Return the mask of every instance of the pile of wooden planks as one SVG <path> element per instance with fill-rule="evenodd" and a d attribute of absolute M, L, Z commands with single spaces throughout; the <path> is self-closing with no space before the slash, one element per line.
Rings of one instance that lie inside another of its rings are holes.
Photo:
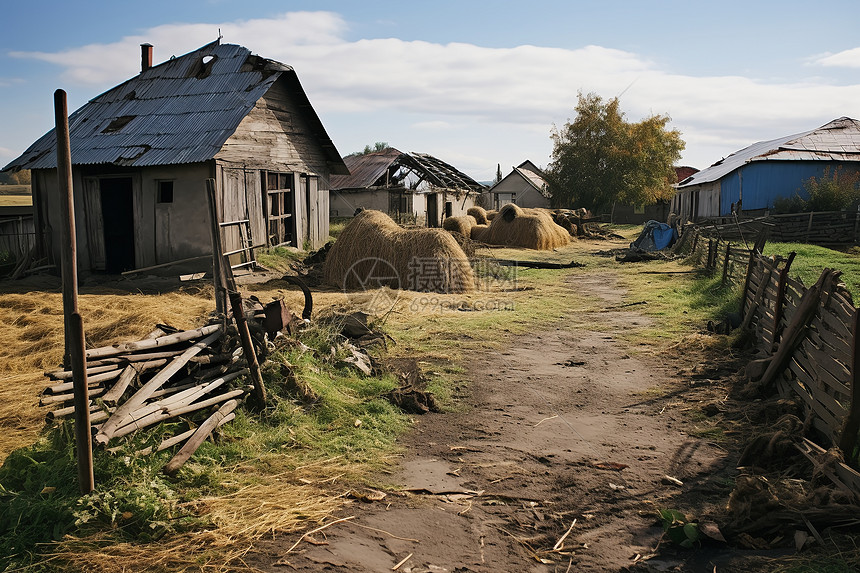
<path fill-rule="evenodd" d="M 206 435 L 196 438 L 201 442 L 215 429 L 233 418 L 232 410 L 251 388 L 239 385 L 235 381 L 248 373 L 247 361 L 235 332 L 228 337 L 223 324 L 219 323 L 181 332 L 162 325 L 143 340 L 86 350 L 86 365 L 94 446 L 105 447 L 113 440 L 170 419 L 217 407 L 218 411 L 199 427 L 168 439 L 154 449 L 160 450 L 189 439 L 189 447 L 201 431 L 207 429 Z M 72 372 L 68 370 L 45 372 L 52 382 L 43 392 L 40 403 L 46 406 L 58 406 L 46 415 L 49 422 L 74 414 Z"/>

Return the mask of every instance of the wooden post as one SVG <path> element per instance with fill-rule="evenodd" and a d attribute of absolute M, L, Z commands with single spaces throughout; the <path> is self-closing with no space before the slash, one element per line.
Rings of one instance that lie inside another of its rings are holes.
<path fill-rule="evenodd" d="M 850 390 L 851 394 L 850 408 L 839 437 L 839 447 L 844 454 L 846 460 L 852 458 L 854 450 L 857 444 L 858 434 L 860 430 L 860 313 L 855 309 L 852 325 L 852 333 L 853 343 L 852 347 L 851 382 Z"/>
<path fill-rule="evenodd" d="M 66 363 L 72 367 L 75 411 L 75 428 L 79 486 L 82 495 L 94 490 L 91 435 L 89 415 L 89 403 L 83 323 L 78 310 L 77 259 L 72 168 L 66 92 L 58 89 L 54 92 L 55 130 L 57 142 L 57 175 L 62 207 L 62 242 L 61 263 L 63 294 L 65 344 Z"/>
<path fill-rule="evenodd" d="M 253 396 L 257 406 L 261 409 L 265 407 L 266 399 L 266 393 L 264 383 L 257 358 L 253 343 L 244 313 L 241 294 L 237 292 L 230 292 L 229 296 L 232 308 L 232 312 L 240 338 L 244 354 L 246 358 L 251 375 L 254 389 Z"/>
<path fill-rule="evenodd" d="M 213 253 L 213 284 L 215 291 L 216 307 L 216 311 L 219 315 L 226 314 L 226 293 L 224 284 L 223 259 L 222 255 L 223 251 L 221 240 L 220 226 L 217 211 L 217 200 L 215 186 L 215 180 L 210 178 L 206 180 L 207 195 L 210 218 L 210 235 Z"/>
<path fill-rule="evenodd" d="M 784 312 L 786 285 L 789 271 L 792 263 L 796 255 L 796 252 L 791 252 L 783 268 L 780 272 L 777 293 L 777 298 L 775 302 L 773 332 L 774 338 L 771 348 L 771 352 L 777 347 L 779 335 L 778 330 Z"/>
<path fill-rule="evenodd" d="M 690 253 L 691 257 L 695 256 L 697 247 L 698 247 L 699 234 L 698 229 L 694 229 L 694 233 L 692 247 Z"/>
<path fill-rule="evenodd" d="M 731 250 L 731 244 L 727 243 L 726 247 L 724 264 L 722 280 L 722 285 L 725 286 L 727 279 L 730 260 Z"/>
<path fill-rule="evenodd" d="M 85 495 L 94 490 L 94 478 L 88 381 L 86 371 L 84 332 L 82 317 L 75 311 L 71 316 L 71 323 L 70 330 L 72 337 L 70 348 L 71 359 L 73 372 L 75 428 L 79 488 L 81 493 Z"/>
<path fill-rule="evenodd" d="M 821 297 L 823 292 L 832 288 L 832 282 L 838 277 L 838 273 L 830 269 L 824 269 L 818 281 L 805 292 L 790 322 L 787 326 L 784 335 L 776 353 L 771 358 L 761 379 L 756 385 L 758 390 L 766 388 L 785 370 L 796 346 L 798 345 L 807 326 L 816 313 L 821 302 Z"/>
<path fill-rule="evenodd" d="M 740 311 L 740 316 L 745 316 L 745 312 L 747 296 L 747 291 L 749 290 L 752 272 L 754 267 L 756 252 L 755 248 L 751 250 L 749 258 L 742 295 Z"/>

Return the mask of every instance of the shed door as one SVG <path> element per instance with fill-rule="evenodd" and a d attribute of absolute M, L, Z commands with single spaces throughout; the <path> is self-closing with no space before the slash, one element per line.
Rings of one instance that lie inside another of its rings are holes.
<path fill-rule="evenodd" d="M 105 269 L 108 273 L 115 274 L 135 268 L 135 239 L 134 235 L 135 223 L 134 212 L 133 183 L 131 177 L 117 177 L 100 179 L 101 210 L 104 238 Z"/>
<path fill-rule="evenodd" d="M 84 202 L 86 213 L 86 225 L 90 270 L 105 271 L 105 248 L 100 187 L 98 178 L 84 178 Z"/>

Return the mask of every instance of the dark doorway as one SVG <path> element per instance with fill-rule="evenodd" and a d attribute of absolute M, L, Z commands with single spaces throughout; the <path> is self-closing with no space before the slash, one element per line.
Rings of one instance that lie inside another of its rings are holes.
<path fill-rule="evenodd" d="M 427 216 L 427 227 L 438 227 L 439 225 L 437 194 L 427 194 L 427 206 L 426 210 Z"/>
<path fill-rule="evenodd" d="M 115 274 L 135 268 L 134 226 L 132 178 L 106 178 L 100 180 L 100 189 L 104 235 L 105 257 L 105 269 L 108 274 Z"/>

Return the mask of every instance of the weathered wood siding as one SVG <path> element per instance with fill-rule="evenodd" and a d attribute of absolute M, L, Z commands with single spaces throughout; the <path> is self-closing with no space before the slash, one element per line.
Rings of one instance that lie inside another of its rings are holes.
<path fill-rule="evenodd" d="M 297 234 L 293 245 L 301 248 L 306 240 L 311 248 L 317 248 L 323 245 L 329 234 L 329 210 L 328 199 L 330 174 L 325 155 L 295 102 L 279 80 L 264 96 L 240 124 L 233 135 L 227 140 L 215 158 L 222 169 L 233 169 L 295 173 L 294 212 Z M 256 191 L 260 194 L 260 212 L 264 214 L 266 206 L 263 201 L 261 184 Z M 304 181 L 304 186 L 300 186 L 302 174 L 310 177 Z"/>
<path fill-rule="evenodd" d="M 265 245 L 267 237 L 265 213 L 262 188 L 261 171 L 254 169 L 234 168 L 218 165 L 216 169 L 217 187 L 219 191 L 218 212 L 220 223 L 248 220 L 253 246 Z M 224 251 L 229 252 L 243 247 L 240 237 L 240 226 L 232 225 L 223 228 L 222 237 Z"/>
<path fill-rule="evenodd" d="M 111 167 L 88 168 L 74 167 L 73 172 L 77 244 L 79 269 L 83 272 L 105 270 L 104 230 L 100 182 L 104 179 L 118 177 L 131 177 L 134 220 L 133 234 L 135 253 L 135 267 L 139 268 L 212 253 L 206 204 L 205 180 L 212 175 L 209 164 L 188 165 L 156 167 L 129 171 Z M 60 260 L 61 203 L 58 193 L 55 170 L 34 170 L 34 209 L 40 213 L 35 219 L 46 221 L 53 259 L 58 264 Z M 161 181 L 171 181 L 173 185 L 173 200 L 168 203 L 158 203 L 158 186 Z"/>

